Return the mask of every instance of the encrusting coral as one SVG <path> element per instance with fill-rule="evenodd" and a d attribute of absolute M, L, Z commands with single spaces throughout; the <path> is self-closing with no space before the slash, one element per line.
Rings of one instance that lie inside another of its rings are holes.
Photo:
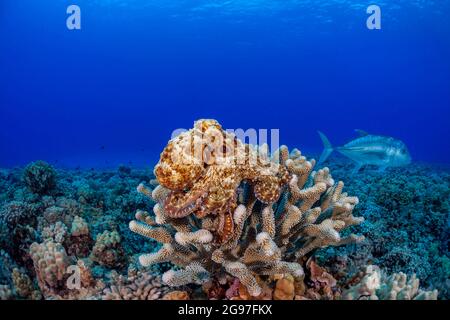
<path fill-rule="evenodd" d="M 190 298 L 189 294 L 185 291 L 173 291 L 168 293 L 163 296 L 162 300 L 190 300 Z"/>
<path fill-rule="evenodd" d="M 307 262 L 307 268 L 309 272 L 309 277 L 307 285 L 301 295 L 303 299 L 322 300 L 332 300 L 337 299 L 341 296 L 337 286 L 337 282 L 335 278 L 325 269 L 320 266 L 316 263 L 315 259 L 311 258 Z"/>
<path fill-rule="evenodd" d="M 357 198 L 348 196 L 343 190 L 343 182 L 335 183 L 327 168 L 313 172 L 315 160 L 309 161 L 296 149 L 291 152 L 284 146 L 270 156 L 265 146 L 257 148 L 243 143 L 232 134 L 224 131 L 215 120 L 199 120 L 191 130 L 171 140 L 161 155 L 161 159 L 154 172 L 160 184 L 152 191 L 141 184 L 137 190 L 151 198 L 157 203 L 154 207 L 155 218 L 143 211 L 138 211 L 135 219 L 128 224 L 132 231 L 162 243 L 162 247 L 158 252 L 142 255 L 139 260 L 143 266 L 164 262 L 171 262 L 183 269 L 167 271 L 163 276 L 163 281 L 170 286 L 177 287 L 191 283 L 202 284 L 214 277 L 219 277 L 226 273 L 238 279 L 254 298 L 264 293 L 257 277 L 279 274 L 289 274 L 296 279 L 304 276 L 302 265 L 305 256 L 318 248 L 361 242 L 365 237 L 354 235 L 341 237 L 340 232 L 347 227 L 360 224 L 364 219 L 352 216 L 352 210 L 358 202 Z M 199 152 L 200 157 L 192 152 Z"/>
<path fill-rule="evenodd" d="M 295 288 L 294 279 L 291 277 L 284 277 L 278 280 L 277 280 L 275 288 L 273 294 L 273 299 L 276 300 L 293 300 L 295 296 Z"/>

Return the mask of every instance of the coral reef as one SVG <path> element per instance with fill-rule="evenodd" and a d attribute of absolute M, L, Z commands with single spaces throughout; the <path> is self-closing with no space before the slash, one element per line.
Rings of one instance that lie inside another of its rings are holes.
<path fill-rule="evenodd" d="M 151 218 L 147 212 L 137 211 L 136 220 L 130 222 L 130 230 L 148 238 L 154 239 L 164 245 L 158 252 L 142 255 L 139 261 L 145 266 L 168 261 L 184 268 L 180 270 L 170 270 L 163 274 L 163 282 L 176 288 L 190 283 L 202 284 L 214 277 L 221 277 L 224 272 L 239 279 L 240 283 L 245 286 L 251 296 L 256 297 L 263 293 L 256 276 L 267 276 L 286 273 L 300 279 L 303 275 L 302 259 L 318 248 L 361 242 L 365 237 L 353 235 L 341 237 L 340 232 L 350 226 L 360 224 L 364 219 L 353 217 L 352 212 L 359 199 L 343 194 L 343 182 L 335 183 L 327 168 L 313 172 L 315 160 L 308 161 L 298 150 L 288 151 L 287 147 L 282 147 L 271 157 L 265 152 L 243 144 L 233 136 L 227 136 L 215 149 L 222 150 L 230 143 L 237 147 L 232 154 L 223 156 L 217 165 L 221 170 L 239 178 L 227 187 L 227 196 L 219 197 L 221 205 L 213 208 L 203 201 L 211 198 L 216 199 L 218 195 L 210 192 L 210 186 L 206 185 L 200 167 L 214 168 L 209 157 L 207 163 L 199 162 L 197 158 L 189 159 L 186 166 L 184 161 L 167 164 L 171 152 L 179 153 L 193 148 L 177 144 L 186 138 L 182 136 L 170 141 L 155 169 L 156 177 L 163 182 L 151 192 L 142 183 L 137 190 L 157 202 L 154 208 L 155 219 Z M 187 133 L 187 140 L 199 141 L 201 151 L 205 148 L 202 141 L 212 141 L 204 127 L 222 128 L 216 122 L 209 120 L 196 121 L 194 130 Z M 183 202 L 183 214 L 174 214 L 173 208 L 174 194 L 178 200 L 195 198 L 194 202 Z M 211 174 L 215 178 L 210 183 L 217 186 L 222 180 L 235 179 L 228 176 Z M 245 165 L 242 169 L 239 163 L 243 157 Z M 263 170 L 260 163 L 266 163 L 265 167 L 272 170 Z M 195 188 L 195 194 L 201 193 L 200 198 L 192 195 Z M 248 158 L 258 158 L 249 164 Z M 282 182 L 289 179 L 287 185 L 283 186 Z M 198 133 L 207 133 L 205 138 Z M 224 229 L 228 235 L 224 239 Z M 181 173 L 190 173 L 187 177 Z M 223 208 L 223 202 L 229 203 Z M 240 187 L 244 189 L 239 195 Z M 196 167 L 191 168 L 193 161 Z M 189 157 L 188 153 L 181 157 Z M 247 171 L 253 172 L 246 176 Z M 212 152 L 212 157 L 218 156 Z M 195 212 L 200 208 L 201 213 Z M 197 170 L 198 174 L 192 175 Z"/>
<path fill-rule="evenodd" d="M 367 239 L 362 245 L 357 248 L 350 246 L 339 248 L 329 248 L 318 253 L 320 263 L 334 268 L 339 258 L 341 276 L 337 278 L 343 282 L 368 264 L 375 264 L 391 273 L 403 272 L 410 276 L 415 273 L 426 288 L 438 288 L 440 297 L 448 299 L 450 292 L 449 222 L 450 204 L 450 172 L 447 167 L 417 164 L 402 168 L 392 168 L 381 174 L 369 168 L 351 177 L 351 181 L 346 188 L 360 199 L 360 205 L 355 208 L 355 213 L 366 218 L 360 229 Z M 334 156 L 328 164 L 333 171 L 334 176 L 345 181 L 349 179 L 348 173 L 352 166 L 349 161 Z"/>
<path fill-rule="evenodd" d="M 270 156 L 265 146 L 255 147 L 238 142 L 215 121 L 199 121 L 194 128 L 168 144 L 154 172 L 124 166 L 114 169 L 89 170 L 52 168 L 39 162 L 30 164 L 25 168 L 0 169 L 0 299 L 157 299 L 304 300 L 379 299 L 449 299 L 450 261 L 448 251 L 450 172 L 448 168 L 418 164 L 388 170 L 381 174 L 368 169 L 351 176 L 352 164 L 335 156 L 325 164 L 331 169 L 317 167 L 313 160 L 308 160 L 295 149 L 289 152 L 285 146 Z M 182 159 L 189 154 L 174 151 L 201 134 L 211 138 L 218 134 L 237 151 L 230 156 L 220 154 L 220 143 L 210 149 L 200 139 L 199 148 L 206 152 L 199 162 L 190 163 L 196 169 L 189 174 Z M 351 233 L 363 234 L 366 239 L 356 236 Z"/>
<path fill-rule="evenodd" d="M 143 248 L 152 250 L 156 243 L 145 243 L 127 229 L 128 221 L 132 216 L 127 217 L 127 213 L 153 204 L 135 190 L 135 185 L 143 181 L 151 181 L 154 176 L 150 173 L 121 169 L 116 172 L 76 171 L 59 171 L 54 177 L 59 179 L 47 193 L 39 194 L 32 191 L 23 177 L 26 169 L 22 170 L 13 169 L 7 174 L 0 174 L 0 227 L 0 241 L 2 248 L 0 252 L 0 279 L 2 299 L 101 299 L 105 296 L 103 291 L 116 285 L 117 277 L 112 277 L 111 273 L 123 274 L 128 263 L 132 264 L 133 256 Z M 160 278 L 158 267 L 148 271 L 139 270 L 139 274 L 147 272 L 148 276 L 137 276 L 136 280 L 148 277 Z M 138 295 L 130 285 L 129 293 Z M 37 171 L 36 169 L 29 169 L 26 174 Z M 163 289 L 160 296 L 168 291 Z M 32 168 L 32 163 L 26 168 Z M 79 190 L 89 191 L 83 193 Z"/>

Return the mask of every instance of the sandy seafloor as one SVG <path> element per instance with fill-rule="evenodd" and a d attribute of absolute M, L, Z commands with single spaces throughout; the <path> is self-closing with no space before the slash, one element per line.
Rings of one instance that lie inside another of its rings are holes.
<path fill-rule="evenodd" d="M 41 298 L 47 294 L 39 292 L 39 280 L 29 251 L 33 243 L 40 243 L 49 238 L 63 246 L 68 255 L 80 259 L 92 270 L 92 278 L 101 280 L 103 286 L 98 292 L 110 292 L 117 283 L 130 282 L 130 270 L 141 269 L 136 258 L 139 253 L 155 251 L 159 245 L 155 242 L 147 240 L 129 231 L 128 222 L 133 219 L 137 209 L 150 211 L 154 203 L 137 192 L 136 188 L 141 181 L 151 186 L 154 178 L 151 167 L 144 170 L 125 166 L 112 169 L 69 169 L 55 168 L 54 181 L 35 186 L 22 167 L 0 170 L 0 284 L 4 290 L 11 288 L 7 297 L 11 299 L 22 299 Z M 439 299 L 448 299 L 450 295 L 449 219 L 450 199 L 450 167 L 441 165 L 415 164 L 401 168 L 392 168 L 380 173 L 374 168 L 367 168 L 352 176 L 353 163 L 334 155 L 327 163 L 335 180 L 344 180 L 346 193 L 359 197 L 360 202 L 353 214 L 365 217 L 365 223 L 350 230 L 367 237 L 363 244 L 323 249 L 315 252 L 317 262 L 336 278 L 339 284 L 343 286 L 368 264 L 376 264 L 388 273 L 401 272 L 418 275 L 423 289 L 439 289 Z M 172 266 L 165 264 L 151 267 L 151 274 L 161 274 Z M 81 217 L 87 224 L 74 231 L 74 216 Z M 94 245 L 100 234 L 105 238 L 106 248 Z M 19 277 L 25 289 L 17 290 L 17 271 L 26 276 Z M 82 234 L 83 228 L 88 231 L 80 239 L 73 236 Z M 67 298 L 84 298 L 80 296 L 61 295 Z M 159 297 L 165 289 L 154 294 Z"/>

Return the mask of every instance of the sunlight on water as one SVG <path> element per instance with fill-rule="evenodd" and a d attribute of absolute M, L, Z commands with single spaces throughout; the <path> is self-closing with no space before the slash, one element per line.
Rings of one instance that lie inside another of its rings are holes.
<path fill-rule="evenodd" d="M 382 1 L 364 0 L 360 1 L 344 0 L 249 0 L 245 1 L 239 0 L 203 0 L 199 1 L 185 0 L 163 1 L 129 0 L 96 0 L 89 2 L 90 4 L 108 7 L 113 5 L 133 8 L 137 9 L 146 7 L 151 8 L 167 8 L 196 11 L 196 12 L 205 11 L 221 10 L 222 14 L 239 13 L 246 13 L 257 12 L 266 14 L 275 13 L 286 10 L 306 8 L 327 8 L 346 7 L 350 9 L 357 9 L 366 8 L 373 3 L 384 7 L 388 9 L 413 7 L 434 9 L 438 10 L 439 8 L 449 4 L 448 0 L 437 1 L 427 0 L 399 0 L 394 2 L 390 1 Z"/>
<path fill-rule="evenodd" d="M 275 17 L 279 19 L 278 23 L 293 24 L 297 21 L 307 18 L 310 24 L 323 25 L 334 23 L 338 20 L 340 24 L 350 27 L 356 23 L 353 18 L 347 19 L 347 23 L 341 21 L 343 17 L 359 17 L 358 14 L 364 15 L 369 5 L 376 4 L 382 8 L 383 16 L 393 23 L 401 19 L 402 11 L 410 11 L 408 21 L 412 19 L 417 21 L 425 17 L 436 17 L 442 19 L 450 6 L 450 0 L 437 1 L 419 0 L 378 1 L 366 0 L 353 1 L 349 0 L 249 0 L 245 1 L 239 0 L 202 0 L 198 1 L 186 0 L 163 1 L 127 0 L 95 0 L 85 4 L 100 7 L 107 7 L 126 8 L 133 11 L 137 10 L 144 14 L 151 14 L 156 11 L 171 18 L 182 19 L 189 21 L 203 20 L 208 21 L 219 19 L 224 22 L 239 23 L 243 19 L 253 18 L 257 19 Z"/>

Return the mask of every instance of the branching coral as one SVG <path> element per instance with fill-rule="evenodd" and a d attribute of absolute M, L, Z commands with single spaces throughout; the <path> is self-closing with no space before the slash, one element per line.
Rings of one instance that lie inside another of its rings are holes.
<path fill-rule="evenodd" d="M 34 205 L 21 201 L 12 201 L 2 206 L 0 210 L 0 234 L 1 236 L 0 243 L 11 256 L 21 263 L 28 258 L 26 256 L 30 244 L 35 240 L 36 236 L 33 226 L 38 212 Z"/>
<path fill-rule="evenodd" d="M 11 278 L 12 270 L 18 266 L 16 264 L 8 253 L 2 249 L 0 249 L 0 283 L 4 283 L 8 281 Z"/>
<path fill-rule="evenodd" d="M 70 226 L 70 221 L 74 218 L 70 214 L 69 215 L 63 207 L 55 206 L 53 201 L 53 203 L 45 209 L 42 215 L 38 217 L 38 224 L 37 229 L 42 232 L 45 228 L 51 227 L 55 224 L 59 222 L 64 224 Z"/>
<path fill-rule="evenodd" d="M 389 277 L 383 274 L 377 266 L 370 265 L 366 268 L 365 273 L 360 282 L 343 292 L 342 299 L 351 300 L 436 300 L 438 295 L 437 290 L 429 291 L 424 291 L 419 288 L 420 281 L 413 275 L 408 279 L 407 275 L 403 273 L 395 273 Z"/>
<path fill-rule="evenodd" d="M 29 276 L 24 272 L 16 268 L 12 272 L 12 280 L 14 287 L 15 291 L 19 297 L 24 298 L 35 300 L 41 299 L 41 295 L 39 291 L 34 289 L 33 284 Z"/>
<path fill-rule="evenodd" d="M 27 203 L 19 201 L 11 201 L 3 206 L 0 210 L 0 223 L 4 224 L 11 229 L 15 227 L 18 224 L 24 223 L 34 215 L 33 208 Z"/>
<path fill-rule="evenodd" d="M 134 270 L 130 270 L 127 276 L 118 275 L 117 273 L 113 272 L 111 276 L 113 284 L 104 290 L 102 298 L 104 300 L 155 300 L 159 299 L 169 291 L 169 288 L 163 284 L 160 277 L 151 273 Z"/>
<path fill-rule="evenodd" d="M 44 228 L 42 232 L 42 238 L 45 240 L 52 240 L 58 243 L 63 243 L 67 236 L 67 231 L 68 233 L 67 227 L 62 222 L 58 221 L 56 223 Z"/>
<path fill-rule="evenodd" d="M 101 280 L 94 280 L 90 269 L 82 260 L 78 260 L 76 265 L 71 264 L 71 259 L 67 255 L 65 250 L 62 244 L 49 241 L 40 244 L 34 243 L 29 250 L 34 264 L 34 268 L 40 289 L 45 298 L 57 300 L 62 299 L 77 299 L 81 300 L 98 299 L 101 291 L 105 288 Z"/>
<path fill-rule="evenodd" d="M 84 257 L 88 256 L 91 247 L 93 242 L 89 232 L 89 227 L 87 222 L 82 218 L 78 216 L 75 216 L 72 223 L 70 231 L 70 235 L 65 243 L 68 254 L 73 255 L 77 257 Z"/>
<path fill-rule="evenodd" d="M 361 223 L 364 219 L 354 217 L 351 212 L 359 200 L 343 192 L 343 182 L 335 183 L 327 168 L 313 172 L 315 160 L 308 161 L 297 149 L 290 152 L 283 146 L 270 158 L 263 148 L 258 149 L 244 144 L 235 137 L 224 134 L 218 122 L 203 120 L 196 123 L 194 129 L 170 142 L 162 154 L 160 162 L 154 171 L 161 184 L 152 191 L 143 185 L 138 186 L 138 191 L 157 202 L 154 208 L 155 218 L 142 211 L 137 211 L 136 220 L 130 222 L 130 229 L 134 232 L 162 243 L 162 248 L 156 253 L 145 254 L 140 257 L 141 264 L 145 266 L 163 262 L 171 262 L 181 267 L 181 271 L 170 270 L 163 275 L 163 281 L 172 286 L 180 286 L 190 283 L 200 284 L 226 273 L 237 278 L 252 296 L 260 296 L 263 290 L 256 277 L 278 274 L 291 274 L 295 279 L 304 275 L 302 266 L 303 258 L 317 248 L 341 245 L 363 241 L 363 237 L 353 235 L 341 237 L 340 232 L 347 227 Z M 198 142 L 203 150 L 208 149 L 210 156 L 207 160 L 194 157 L 188 161 L 188 165 L 173 160 L 174 153 L 184 158 L 192 156 L 185 148 L 183 140 L 195 141 L 211 127 L 220 131 L 224 137 L 220 145 L 214 144 L 214 150 L 223 150 L 231 143 L 234 147 L 233 157 L 222 157 L 220 162 L 210 162 L 215 155 L 202 141 Z"/>
<path fill-rule="evenodd" d="M 85 235 L 89 234 L 89 227 L 86 221 L 82 218 L 78 216 L 75 216 L 71 227 L 71 236 L 76 237 L 84 236 Z"/>
<path fill-rule="evenodd" d="M 52 293 L 56 290 L 63 288 L 65 286 L 66 272 L 69 262 L 65 249 L 60 243 L 55 243 L 51 241 L 48 241 L 40 244 L 34 242 L 30 248 L 30 255 L 33 261 L 34 267 L 38 281 L 39 286 L 44 294 Z"/>
<path fill-rule="evenodd" d="M 33 285 L 30 278 L 28 275 L 16 268 L 13 270 L 12 277 L 12 281 L 14 285 L 15 289 L 15 290 L 20 297 L 25 298 L 29 297 L 33 291 Z"/>
<path fill-rule="evenodd" d="M 106 231 L 101 234 L 97 235 L 96 242 L 92 250 L 91 255 L 91 259 L 96 262 L 103 266 L 110 267 L 117 267 L 123 263 L 123 249 L 120 243 L 121 242 L 121 238 L 117 231 Z"/>
<path fill-rule="evenodd" d="M 37 161 L 30 164 L 25 168 L 23 175 L 23 179 L 25 183 L 32 192 L 39 194 L 44 194 L 50 191 L 55 187 L 56 183 L 56 173 L 54 169 L 47 163 L 43 161 Z"/>
<path fill-rule="evenodd" d="M 8 300 L 12 298 L 13 297 L 13 293 L 11 289 L 8 285 L 0 285 L 0 300 Z"/>

